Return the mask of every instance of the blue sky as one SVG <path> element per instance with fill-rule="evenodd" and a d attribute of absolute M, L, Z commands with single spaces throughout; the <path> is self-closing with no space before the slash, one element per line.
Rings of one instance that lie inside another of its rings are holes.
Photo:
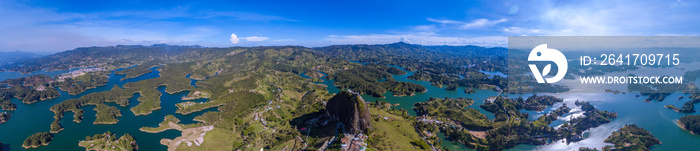
<path fill-rule="evenodd" d="M 4 0 L 0 2 L 0 51 L 24 51 L 40 53 L 49 53 L 72 49 L 77 47 L 123 45 L 148 45 L 162 43 L 178 45 L 199 45 L 213 47 L 274 45 L 299 45 L 312 47 L 339 44 L 379 44 L 396 42 L 403 38 L 411 43 L 426 45 L 476 45 L 490 47 L 507 45 L 507 36 L 664 36 L 671 35 L 694 36 L 700 33 L 700 3 L 675 0 L 595 0 L 565 1 L 538 0 L 488 1 L 448 1 L 442 0 L 420 1 L 380 1 L 374 0 L 334 1 L 188 1 L 173 0 L 144 2 L 131 0 L 107 1 Z"/>

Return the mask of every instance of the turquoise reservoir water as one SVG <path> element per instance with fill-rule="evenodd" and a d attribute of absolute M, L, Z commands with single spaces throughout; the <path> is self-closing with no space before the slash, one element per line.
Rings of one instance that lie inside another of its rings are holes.
<path fill-rule="evenodd" d="M 407 78 L 415 73 L 413 72 L 407 71 L 400 67 L 391 65 L 390 66 L 398 68 L 407 72 L 407 74 L 401 75 L 393 75 L 393 78 L 398 81 L 407 82 L 418 84 L 426 87 L 427 91 L 423 93 L 416 93 L 412 96 L 403 96 L 397 97 L 393 95 L 394 94 L 388 91 L 384 94 L 385 98 L 378 98 L 367 95 L 366 94 L 362 95 L 364 100 L 371 102 L 378 100 L 382 100 L 392 104 L 400 104 L 394 108 L 406 109 L 410 115 L 417 115 L 413 109 L 415 103 L 426 101 L 430 99 L 431 97 L 436 98 L 443 98 L 447 97 L 452 98 L 470 98 L 474 100 L 474 104 L 467 108 L 472 108 L 477 110 L 481 113 L 485 115 L 490 119 L 494 119 L 495 115 L 480 108 L 479 106 L 483 104 L 483 99 L 484 100 L 491 96 L 496 96 L 498 93 L 492 90 L 476 89 L 477 93 L 466 94 L 463 87 L 458 88 L 457 90 L 447 91 L 443 88 L 440 88 L 432 85 L 427 81 L 418 81 L 409 79 Z"/>
<path fill-rule="evenodd" d="M 67 112 L 60 122 L 65 129 L 58 134 L 54 134 L 54 138 L 50 145 L 28 150 L 85 150 L 78 146 L 78 141 L 85 139 L 85 136 L 89 136 L 110 131 L 120 136 L 126 133 L 133 135 L 138 142 L 140 150 L 166 150 L 167 147 L 159 143 L 160 139 L 165 138 L 172 139 L 180 135 L 180 131 L 174 130 L 169 130 L 159 133 L 148 133 L 139 131 L 139 128 L 146 126 L 157 127 L 166 115 L 172 114 L 181 119 L 181 123 L 195 123 L 192 119 L 197 116 L 209 111 L 216 111 L 216 108 L 209 109 L 186 115 L 177 114 L 175 104 L 181 102 L 181 98 L 187 94 L 187 91 L 171 94 L 165 92 L 165 85 L 157 88 L 161 93 L 161 109 L 154 111 L 148 115 L 135 116 L 129 109 L 139 103 L 137 98 L 141 96 L 137 93 L 134 97 L 130 99 L 130 105 L 125 107 L 119 106 L 113 103 L 106 104 L 118 107 L 122 114 L 117 124 L 103 125 L 105 124 L 94 125 L 95 115 L 94 106 L 89 106 L 81 108 L 85 110 L 84 117 L 81 123 L 77 123 L 73 122 L 73 112 Z M 59 90 L 61 96 L 57 98 L 30 104 L 23 104 L 20 100 L 14 99 L 11 101 L 19 106 L 16 111 L 11 111 L 13 114 L 11 119 L 6 123 L 0 124 L 0 142 L 10 146 L 3 149 L 8 150 L 25 150 L 21 146 L 25 138 L 34 133 L 39 132 L 48 132 L 54 115 L 48 108 L 67 99 L 76 98 L 90 93 L 110 90 L 113 85 L 123 86 L 126 83 L 159 77 L 159 72 L 152 67 L 153 72 L 134 78 L 128 79 L 121 81 L 124 75 L 119 75 L 111 74 L 107 85 L 88 90 L 78 95 L 70 95 L 66 92 Z M 192 101 L 206 101 L 206 98 Z M 0 77 L 4 76 L 5 73 L 0 73 Z"/>

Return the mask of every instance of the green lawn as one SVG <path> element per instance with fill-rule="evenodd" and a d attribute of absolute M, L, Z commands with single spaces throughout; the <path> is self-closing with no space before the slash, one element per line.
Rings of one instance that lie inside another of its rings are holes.
<path fill-rule="evenodd" d="M 381 110 L 377 110 L 376 108 L 370 108 L 370 112 L 373 119 L 371 123 L 373 131 L 370 135 L 370 138 L 367 140 L 376 140 L 376 142 L 367 141 L 370 148 L 378 150 L 422 150 L 421 148 L 410 143 L 412 141 L 418 140 L 422 141 L 421 137 L 415 130 L 412 124 L 413 120 L 403 118 L 399 116 L 393 115 Z M 384 117 L 388 117 L 388 120 L 384 120 L 383 118 L 378 121 L 374 120 L 378 115 Z"/>

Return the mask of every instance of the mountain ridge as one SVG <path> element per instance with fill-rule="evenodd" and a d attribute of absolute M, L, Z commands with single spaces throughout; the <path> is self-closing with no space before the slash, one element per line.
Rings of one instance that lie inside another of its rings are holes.
<path fill-rule="evenodd" d="M 150 46 L 136 45 L 121 45 L 101 47 L 94 46 L 90 47 L 80 47 L 72 50 L 68 50 L 45 56 L 27 59 L 6 64 L 1 64 L 6 70 L 27 73 L 38 71 L 43 69 L 58 70 L 66 70 L 71 68 L 100 66 L 112 63 L 111 66 L 120 66 L 115 63 L 122 63 L 132 65 L 154 60 L 162 62 L 177 61 L 185 60 L 186 61 L 209 59 L 219 56 L 224 56 L 225 54 L 234 50 L 245 49 L 270 48 L 282 48 L 286 47 L 310 49 L 337 58 L 352 60 L 360 60 L 338 55 L 341 54 L 352 54 L 352 52 L 338 50 L 344 50 L 353 51 L 358 49 L 361 51 L 368 50 L 369 52 L 389 54 L 421 54 L 421 57 L 443 53 L 437 53 L 434 51 L 446 51 L 448 55 L 436 56 L 430 59 L 441 57 L 454 57 L 475 56 L 474 51 L 490 51 L 484 54 L 503 54 L 507 49 L 499 47 L 495 47 L 489 48 L 469 45 L 467 46 L 425 46 L 400 42 L 387 44 L 375 44 L 371 45 L 365 44 L 339 45 L 334 45 L 322 47 L 286 46 L 268 46 L 242 47 L 238 46 L 221 48 L 217 47 L 204 47 L 197 45 L 178 45 L 156 44 Z M 462 48 L 473 48 L 469 51 L 456 51 Z M 499 57 L 497 55 L 484 57 Z"/>
<path fill-rule="evenodd" d="M 28 52 L 18 51 L 7 51 L 5 52 L 0 52 L 0 64 L 4 65 L 6 64 L 10 64 L 21 61 L 34 58 L 43 57 L 42 55 L 32 53 Z"/>

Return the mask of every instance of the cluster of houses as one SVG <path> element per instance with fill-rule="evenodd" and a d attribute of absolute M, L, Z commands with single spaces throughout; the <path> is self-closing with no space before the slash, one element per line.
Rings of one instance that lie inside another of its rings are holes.
<path fill-rule="evenodd" d="M 63 81 L 67 78 L 72 78 L 83 75 L 86 73 L 92 72 L 107 71 L 106 69 L 102 68 L 83 68 L 85 69 L 74 70 L 76 71 L 71 71 L 71 72 L 59 75 L 58 80 L 59 81 Z"/>
<path fill-rule="evenodd" d="M 368 136 L 361 134 L 355 134 L 345 133 L 344 137 L 341 140 L 341 150 L 346 151 L 365 151 L 367 147 L 367 145 L 364 141 L 368 138 Z"/>

